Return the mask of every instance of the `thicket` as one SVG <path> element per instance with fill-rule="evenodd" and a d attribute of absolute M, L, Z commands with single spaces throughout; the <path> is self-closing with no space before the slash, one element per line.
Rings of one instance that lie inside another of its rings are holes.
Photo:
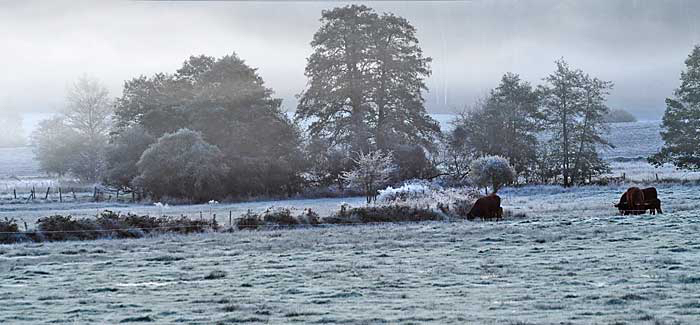
<path fill-rule="evenodd" d="M 71 216 L 55 215 L 38 219 L 35 231 L 21 231 L 15 219 L 7 219 L 0 221 L 0 243 L 12 243 L 30 241 L 46 241 L 89 240 L 101 239 L 138 238 L 151 234 L 162 233 L 177 233 L 184 234 L 216 230 L 220 228 L 216 220 L 201 220 L 191 219 L 183 216 L 177 217 L 163 216 L 159 217 L 131 214 L 120 214 L 110 211 L 105 211 L 94 218 L 75 218 Z"/>

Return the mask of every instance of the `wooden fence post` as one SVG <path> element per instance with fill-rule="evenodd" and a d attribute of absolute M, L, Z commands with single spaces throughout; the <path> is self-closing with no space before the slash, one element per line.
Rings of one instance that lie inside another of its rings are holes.
<path fill-rule="evenodd" d="M 48 187 L 45 195 L 45 199 L 43 200 L 47 200 L 49 195 L 50 189 L 52 188 Z"/>
<path fill-rule="evenodd" d="M 17 198 L 16 187 L 15 189 L 13 189 L 14 198 L 16 201 Z"/>
<path fill-rule="evenodd" d="M 96 203 L 98 201 L 97 192 L 97 188 L 95 185 L 94 189 L 93 198 Z"/>
<path fill-rule="evenodd" d="M 232 226 L 232 212 L 230 209 L 229 214 L 229 222 L 230 228 L 234 228 Z"/>
<path fill-rule="evenodd" d="M 59 202 L 63 203 L 62 202 L 62 190 L 60 186 L 58 190 L 59 194 Z"/>

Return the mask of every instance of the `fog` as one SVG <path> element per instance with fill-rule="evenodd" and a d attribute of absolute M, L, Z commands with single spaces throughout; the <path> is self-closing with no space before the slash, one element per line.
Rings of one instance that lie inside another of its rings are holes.
<path fill-rule="evenodd" d="M 101 80 L 115 97 L 119 96 L 124 81 L 142 74 L 148 75 L 158 72 L 173 72 L 189 55 L 200 54 L 219 56 L 234 52 L 253 66 L 284 101 L 284 108 L 291 111 L 296 107 L 295 96 L 305 87 L 304 66 L 311 51 L 309 43 L 319 24 L 321 10 L 343 5 L 343 2 L 131 2 L 109 3 L 83 2 L 1 2 L 0 10 L 0 58 L 4 65 L 0 77 L 0 110 L 26 112 L 55 112 L 64 106 L 66 88 L 84 72 Z M 425 54 L 433 58 L 433 74 L 428 83 L 427 107 L 432 112 L 448 112 L 467 105 L 496 85 L 503 73 L 513 71 L 535 84 L 554 69 L 554 60 L 563 57 L 573 66 L 616 84 L 608 100 L 611 107 L 628 109 L 641 119 L 659 119 L 664 111 L 664 100 L 677 86 L 684 59 L 700 38 L 697 18 L 700 13 L 700 2 L 678 1 L 505 1 L 423 2 L 372 2 L 367 4 L 381 12 L 392 12 L 408 19 L 417 29 Z"/>

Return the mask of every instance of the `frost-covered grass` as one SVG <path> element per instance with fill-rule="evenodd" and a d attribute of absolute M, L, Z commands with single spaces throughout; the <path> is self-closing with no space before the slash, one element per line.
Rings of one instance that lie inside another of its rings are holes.
<path fill-rule="evenodd" d="M 694 324 L 700 314 L 699 242 L 696 235 L 700 227 L 697 211 L 681 211 L 672 207 L 666 215 L 625 217 L 603 215 L 593 218 L 575 213 L 539 215 L 499 222 L 429 222 L 393 225 L 369 225 L 189 235 L 169 235 L 140 239 L 0 246 L 0 323 L 17 324 L 70 323 L 134 323 L 141 322 L 203 324 L 226 323 L 467 324 Z M 560 195 L 576 191 L 553 188 L 542 189 L 541 194 Z M 520 189 L 519 196 L 535 190 Z"/>
<path fill-rule="evenodd" d="M 660 167 L 655 167 L 651 165 L 645 160 L 636 160 L 632 161 L 627 161 L 623 162 L 615 161 L 610 162 L 611 172 L 608 176 L 621 177 L 624 172 L 626 179 L 631 181 L 644 182 L 657 182 L 657 175 L 658 177 L 658 181 L 665 182 L 671 182 L 694 181 L 700 180 L 700 172 L 696 172 L 684 170 L 679 170 L 669 164 L 664 165 Z"/>
<path fill-rule="evenodd" d="M 527 186 L 515 188 L 506 188 L 498 192 L 503 200 L 504 209 L 510 210 L 516 213 L 525 213 L 529 216 L 559 216 L 596 217 L 617 215 L 618 210 L 612 206 L 619 201 L 621 195 L 631 186 L 645 187 L 654 185 L 658 191 L 659 198 L 662 202 L 662 209 L 666 212 L 676 212 L 694 210 L 700 210 L 700 203 L 697 199 L 697 194 L 700 190 L 700 185 L 694 184 L 679 184 L 671 183 L 649 184 L 626 183 L 617 185 L 603 186 L 589 186 L 565 188 L 560 186 Z"/>

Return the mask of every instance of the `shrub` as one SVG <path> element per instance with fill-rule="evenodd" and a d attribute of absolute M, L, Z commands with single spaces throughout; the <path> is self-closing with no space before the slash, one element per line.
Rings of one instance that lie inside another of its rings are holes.
<path fill-rule="evenodd" d="M 296 218 L 298 219 L 300 224 L 316 225 L 320 224 L 320 220 L 319 216 L 316 212 L 311 209 L 307 208 L 308 209 L 304 209 L 303 213 Z"/>
<path fill-rule="evenodd" d="M 74 219 L 70 216 L 56 215 L 38 219 L 37 223 L 40 236 L 49 241 L 78 240 L 83 240 L 98 239 L 98 228 L 94 221 L 87 219 Z"/>
<path fill-rule="evenodd" d="M 214 220 L 210 221 L 206 220 L 195 220 L 184 216 L 176 217 L 169 217 L 165 216 L 157 219 L 163 232 L 173 232 L 185 234 L 199 232 L 203 232 L 208 229 L 217 230 L 219 229 L 218 223 Z"/>
<path fill-rule="evenodd" d="M 197 232 L 203 232 L 209 229 L 218 230 L 219 227 L 215 220 L 198 220 L 190 219 L 184 216 L 176 217 L 165 216 L 161 217 L 139 216 L 131 214 L 121 215 L 108 210 L 103 212 L 93 220 L 85 218 L 79 219 L 74 219 L 70 216 L 55 215 L 45 218 L 41 218 L 37 221 L 38 227 L 37 240 L 61 241 L 68 240 L 88 240 L 102 238 L 139 238 L 149 233 L 166 232 L 172 232 L 185 234 Z"/>
<path fill-rule="evenodd" d="M 134 181 L 134 185 L 143 187 L 157 199 L 164 197 L 185 198 L 198 202 L 205 202 L 213 198 L 222 197 L 223 179 L 229 170 L 222 153 L 217 147 L 206 142 L 200 133 L 186 129 L 182 129 L 174 133 L 165 135 L 147 149 L 143 154 L 137 164 L 140 174 Z"/>
<path fill-rule="evenodd" d="M 472 182 L 481 189 L 491 184 L 493 193 L 496 193 L 501 186 L 512 182 L 515 176 L 515 172 L 506 158 L 499 156 L 486 156 L 475 160 L 471 163 L 470 168 L 469 176 Z"/>
<path fill-rule="evenodd" d="M 365 154 L 363 153 L 358 153 L 358 158 L 353 160 L 355 167 L 351 170 L 342 174 L 342 178 L 348 183 L 349 187 L 362 190 L 368 204 L 376 200 L 378 194 L 377 190 L 389 182 L 396 168 L 392 160 L 392 152 L 385 153 L 379 150 Z"/>
<path fill-rule="evenodd" d="M 429 195 L 434 190 L 427 184 L 429 183 L 422 181 L 424 182 L 408 182 L 397 188 L 394 188 L 390 186 L 383 190 L 379 190 L 378 200 L 381 202 L 405 202 L 423 198 Z"/>
<path fill-rule="evenodd" d="M 238 219 L 236 225 L 239 230 L 248 229 L 256 229 L 263 225 L 263 222 L 257 214 L 253 213 L 249 210 L 242 217 Z"/>
<path fill-rule="evenodd" d="M 100 230 L 100 237 L 121 238 L 138 238 L 143 236 L 146 231 L 139 229 L 140 227 L 132 225 L 127 222 L 126 217 L 108 210 L 103 212 L 96 218 L 95 223 Z"/>
<path fill-rule="evenodd" d="M 20 232 L 19 227 L 16 222 L 14 218 L 9 219 L 4 217 L 4 220 L 0 220 L 0 244 L 7 244 L 20 242 L 30 240 L 24 233 Z"/>
<path fill-rule="evenodd" d="M 237 221 L 237 229 L 257 229 L 263 226 L 268 227 L 290 227 L 302 225 L 318 225 L 320 222 L 318 214 L 310 209 L 306 209 L 300 214 L 296 216 L 292 214 L 292 210 L 288 208 L 269 208 L 261 214 L 256 214 L 249 211 Z"/>
<path fill-rule="evenodd" d="M 389 206 L 372 206 L 353 208 L 349 208 L 342 206 L 340 211 L 330 217 L 323 219 L 324 223 L 343 224 L 366 223 L 405 222 L 434 221 L 443 219 L 439 213 L 429 208 L 421 208 L 399 205 L 393 205 Z"/>
<path fill-rule="evenodd" d="M 271 224 L 282 225 L 290 226 L 299 224 L 298 220 L 292 216 L 290 209 L 284 208 L 279 209 L 269 208 L 263 213 L 262 218 L 263 222 L 267 224 Z"/>
<path fill-rule="evenodd" d="M 451 217 L 458 218 L 465 218 L 470 211 L 475 201 L 473 200 L 458 200 L 450 204 L 445 205 L 441 204 L 439 207 L 442 212 Z"/>

